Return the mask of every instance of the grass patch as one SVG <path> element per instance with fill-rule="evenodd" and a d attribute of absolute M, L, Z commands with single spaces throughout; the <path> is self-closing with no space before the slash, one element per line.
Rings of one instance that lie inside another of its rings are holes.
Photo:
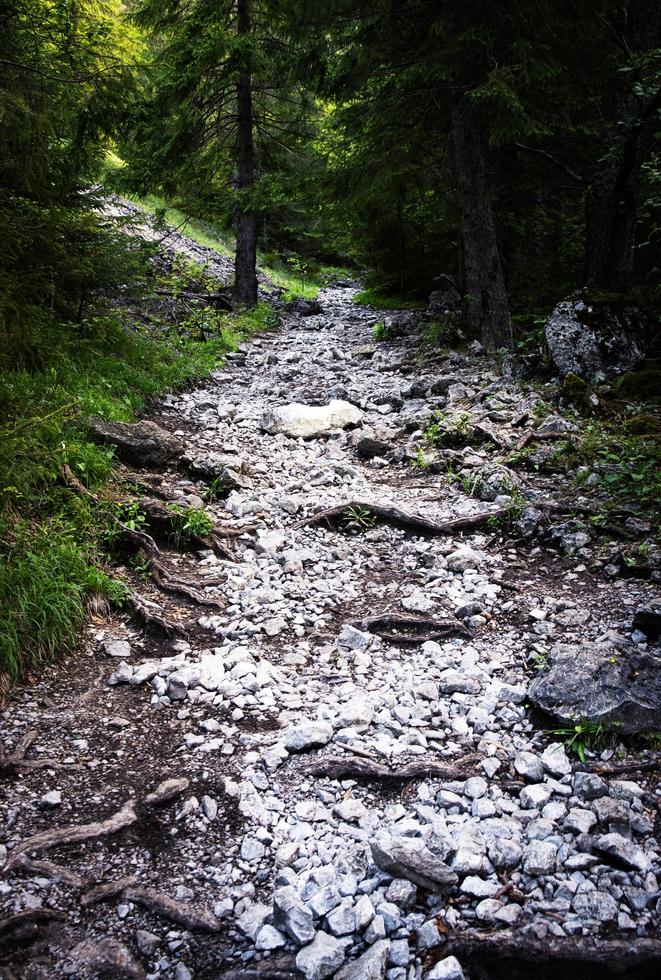
<path fill-rule="evenodd" d="M 233 236 L 213 222 L 193 217 L 154 195 L 149 195 L 143 198 L 132 196 L 128 197 L 137 206 L 163 223 L 173 226 L 183 234 L 191 238 L 199 244 L 213 249 L 226 257 L 233 258 L 235 244 Z"/>
<path fill-rule="evenodd" d="M 84 485 L 103 496 L 105 484 L 112 478 L 113 450 L 93 444 L 86 436 L 86 420 L 91 414 L 118 421 L 132 421 L 151 398 L 205 376 L 248 334 L 273 326 L 273 310 L 265 303 L 254 310 L 234 315 L 199 310 L 187 320 L 153 332 L 117 309 L 100 312 L 79 324 L 51 322 L 44 326 L 39 340 L 39 362 L 30 370 L 12 370 L 9 352 L 0 350 L 0 417 L 4 420 L 0 428 L 0 690 L 16 678 L 28 676 L 61 651 L 72 647 L 85 616 L 87 596 L 94 592 L 120 602 L 123 589 L 106 574 L 109 509 L 72 492 L 60 476 L 66 463 Z M 203 331 L 195 318 L 205 314 Z"/>
<path fill-rule="evenodd" d="M 360 305 L 372 306 L 381 309 L 401 310 L 410 309 L 424 309 L 426 306 L 425 302 L 405 297 L 387 295 L 375 289 L 366 289 L 359 292 L 353 297 L 353 301 Z"/>

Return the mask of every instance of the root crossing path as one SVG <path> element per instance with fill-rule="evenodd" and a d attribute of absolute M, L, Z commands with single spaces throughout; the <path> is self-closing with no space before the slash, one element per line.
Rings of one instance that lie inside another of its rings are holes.
<path fill-rule="evenodd" d="M 207 507 L 230 554 L 159 541 L 161 588 L 138 559 L 120 571 L 156 618 L 147 629 L 123 614 L 93 613 L 82 652 L 14 695 L 3 716 L 0 974 L 8 978 L 112 977 L 193 978 L 237 977 L 432 978 L 547 976 L 603 976 L 627 963 L 627 976 L 658 976 L 659 861 L 656 776 L 646 748 L 597 743 L 582 763 L 550 729 L 572 726 L 533 712 L 531 689 L 564 655 L 562 673 L 580 672 L 606 649 L 614 669 L 632 648 L 642 663 L 651 655 L 647 638 L 631 628 L 635 609 L 652 601 L 653 584 L 604 572 L 588 527 L 561 513 L 578 506 L 551 467 L 521 475 L 501 463 L 524 440 L 546 454 L 555 431 L 571 437 L 571 424 L 546 410 L 535 390 L 501 376 L 496 365 L 480 355 L 420 356 L 419 336 L 374 342 L 373 325 L 387 314 L 352 305 L 350 287 L 325 289 L 318 315 L 286 314 L 278 331 L 256 337 L 195 391 L 165 397 L 152 419 L 183 441 L 193 472 L 234 475 L 197 482 L 176 469 L 129 474 L 154 496 L 196 509 L 210 486 L 221 494 Z M 425 433 L 438 411 L 451 422 L 444 450 L 433 459 Z M 623 710 L 644 713 L 644 700 L 622 691 Z M 164 620 L 178 626 L 171 636 L 157 626 Z"/>

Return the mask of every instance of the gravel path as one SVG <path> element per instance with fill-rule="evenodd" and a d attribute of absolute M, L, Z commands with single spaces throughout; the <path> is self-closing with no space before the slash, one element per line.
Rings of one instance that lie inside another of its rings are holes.
<path fill-rule="evenodd" d="M 459 978 L 473 976 L 475 933 L 524 948 L 591 950 L 590 939 L 637 945 L 644 975 L 659 967 L 658 938 L 661 859 L 655 829 L 659 799 L 654 771 L 623 768 L 613 747 L 592 757 L 588 772 L 529 708 L 529 686 L 559 643 L 575 664 L 608 644 L 617 659 L 629 647 L 646 657 L 654 648 L 631 627 L 634 610 L 653 601 L 654 584 L 615 576 L 586 533 L 559 516 L 540 538 L 543 514 L 535 502 L 561 499 L 567 488 L 561 475 L 515 476 L 493 462 L 520 438 L 523 423 L 553 432 L 535 389 L 501 378 L 494 364 L 478 354 L 420 362 L 412 339 L 374 344 L 372 327 L 384 314 L 352 305 L 350 287 L 325 289 L 319 316 L 287 315 L 280 330 L 257 338 L 193 392 L 165 397 L 152 419 L 184 439 L 188 457 L 231 470 L 237 488 L 208 511 L 225 528 L 247 528 L 232 544 L 237 560 L 169 552 L 168 559 L 218 607 L 201 608 L 162 594 L 131 569 L 132 582 L 187 628 L 187 639 L 166 640 L 134 628 L 126 617 L 93 613 L 82 653 L 17 694 L 2 714 L 2 740 L 8 753 L 32 730 L 36 737 L 25 758 L 44 764 L 10 773 L 0 807 L 9 869 L 0 880 L 2 916 L 27 913 L 20 927 L 11 926 L 0 975 L 8 977 L 220 977 Z M 397 508 L 438 522 L 512 505 L 513 483 L 526 500 L 515 529 L 490 523 L 467 535 L 417 535 L 373 518 L 368 504 Z M 415 466 L 422 431 L 437 407 L 463 414 L 482 426 L 482 444 L 448 450 L 440 473 Z M 384 613 L 436 621 L 447 635 L 426 640 L 403 625 L 394 639 L 381 637 L 365 618 Z M 195 507 L 203 488 L 172 470 L 164 478 L 169 491 Z M 53 829 L 102 822 L 119 813 L 119 822 L 67 841 L 38 836 Z M 346 513 L 337 525 L 301 523 L 314 512 L 350 501 L 367 505 Z M 484 976 L 501 976 L 497 947 Z M 144 797 L 167 780 L 156 803 Z M 582 976 L 568 961 L 562 977 Z M 283 432 L 322 432 L 305 440 Z M 279 412 L 292 403 L 318 407 Z M 448 478 L 449 461 L 464 479 Z"/>

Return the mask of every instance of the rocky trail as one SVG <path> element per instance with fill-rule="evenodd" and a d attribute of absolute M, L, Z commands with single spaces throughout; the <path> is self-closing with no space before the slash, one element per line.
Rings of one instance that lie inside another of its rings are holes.
<path fill-rule="evenodd" d="M 521 473 L 496 462 L 527 445 L 547 460 L 559 435 L 571 439 L 573 423 L 546 408 L 536 387 L 506 376 L 479 351 L 420 359 L 417 335 L 397 338 L 374 343 L 373 326 L 387 314 L 352 304 L 350 285 L 324 289 L 319 313 L 287 311 L 279 328 L 246 344 L 197 389 L 164 398 L 145 429 L 107 431 L 146 505 L 147 522 L 133 527 L 143 559 L 122 569 L 139 599 L 142 624 L 123 612 L 95 611 L 80 653 L 17 692 L 3 711 L 0 975 L 6 978 L 115 977 L 140 978 L 292 977 L 386 980 L 542 977 L 657 976 L 661 961 L 659 811 L 661 799 L 652 740 L 599 745 L 581 761 L 552 730 L 583 716 L 619 725 L 620 734 L 661 729 L 661 694 L 654 669 L 659 653 L 655 577 L 623 577 L 622 542 L 644 539 L 645 523 L 623 514 L 624 537 L 607 546 L 594 537 L 587 518 L 596 504 L 549 467 Z M 216 500 L 205 504 L 216 528 L 188 546 L 163 532 L 161 517 L 167 502 L 198 510 L 211 484 Z M 444 448 L 432 466 L 424 466 L 424 432 L 439 408 L 450 421 Z"/>

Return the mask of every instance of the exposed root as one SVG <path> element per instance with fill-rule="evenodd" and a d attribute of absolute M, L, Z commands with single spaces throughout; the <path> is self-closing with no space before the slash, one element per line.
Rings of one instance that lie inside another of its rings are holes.
<path fill-rule="evenodd" d="M 306 774 L 318 777 L 327 777 L 333 779 L 350 779 L 357 778 L 390 782 L 404 782 L 416 779 L 433 778 L 440 778 L 448 780 L 463 780 L 476 773 L 474 764 L 480 759 L 477 755 L 463 757 L 459 765 L 452 765 L 434 762 L 412 762 L 396 768 L 377 762 L 348 757 L 319 756 L 305 763 L 303 767 Z"/>
<path fill-rule="evenodd" d="M 34 743 L 37 739 L 37 733 L 33 731 L 29 731 L 23 737 L 18 744 L 15 750 L 9 755 L 0 754 L 0 778 L 4 778 L 15 775 L 18 769 L 24 766 L 25 760 L 25 756 Z"/>
<path fill-rule="evenodd" d="M 169 779 L 162 782 L 151 792 L 144 799 L 144 804 L 151 806 L 157 806 L 174 799 L 186 790 L 189 785 L 189 781 L 186 777 Z"/>
<path fill-rule="evenodd" d="M 542 976 L 564 977 L 563 963 L 575 968 L 579 964 L 598 965 L 605 972 L 605 976 L 631 976 L 632 968 L 654 963 L 661 963 L 661 940 L 635 937 L 621 940 L 600 938 L 596 940 L 548 937 L 543 940 L 537 940 L 521 933 L 508 932 L 487 933 L 476 930 L 450 933 L 442 949 L 442 956 L 455 955 L 462 961 L 478 968 L 490 964 L 497 967 L 499 976 L 510 976 L 508 962 L 518 965 L 536 966 L 549 968 Z"/>
<path fill-rule="evenodd" d="M 198 605 L 213 607 L 219 609 L 224 608 L 218 600 L 207 596 L 195 589 L 193 584 L 179 578 L 171 577 L 164 563 L 155 557 L 148 555 L 149 568 L 156 585 L 163 591 L 182 596 Z"/>
<path fill-rule="evenodd" d="M 12 855 L 6 862 L 1 872 L 7 874 L 20 864 L 20 857 L 23 853 L 38 854 L 61 845 L 77 844 L 88 840 L 106 836 L 113 834 L 137 822 L 138 818 L 135 809 L 134 801 L 128 800 L 121 809 L 111 816 L 103 820 L 85 824 L 53 829 L 37 834 L 21 843 L 12 851 Z"/>
<path fill-rule="evenodd" d="M 195 929 L 213 932 L 219 932 L 220 924 L 217 918 L 211 913 L 207 911 L 199 912 L 187 903 L 178 902 L 156 889 L 140 886 L 131 886 L 124 890 L 123 895 L 124 899 L 141 905 L 171 921 L 188 929 Z"/>
<path fill-rule="evenodd" d="M 67 917 L 62 911 L 46 907 L 24 910 L 23 911 L 0 921 L 0 941 L 13 940 L 25 940 L 33 938 L 37 931 L 39 926 L 55 920 L 64 921 Z"/>
<path fill-rule="evenodd" d="M 97 885 L 85 893 L 81 898 L 81 905 L 87 907 L 108 900 L 112 899 L 123 892 L 126 888 L 136 884 L 137 880 L 136 876 L 127 876 L 116 880 Z"/>
<path fill-rule="evenodd" d="M 318 512 L 296 523 L 295 528 L 325 523 L 330 527 L 349 525 L 352 521 L 352 512 L 365 512 L 374 518 L 402 529 L 428 535 L 450 536 L 465 531 L 470 531 L 489 526 L 490 521 L 506 518 L 511 514 L 507 508 L 497 508 L 465 517 L 457 518 L 441 523 L 392 507 L 361 501 L 348 501 L 339 505 Z"/>
<path fill-rule="evenodd" d="M 23 871 L 29 875 L 36 875 L 79 888 L 83 887 L 84 883 L 84 879 L 74 872 L 54 863 L 47 861 L 42 861 L 30 858 L 26 853 L 18 854 L 17 860 L 14 866 L 15 871 Z"/>
<path fill-rule="evenodd" d="M 444 620 L 401 614 L 394 612 L 385 612 L 354 621 L 352 625 L 365 631 L 376 634 L 388 641 L 397 644 L 418 644 L 428 641 L 436 641 L 452 636 L 470 637 L 469 631 L 456 620 Z M 391 633 L 388 628 L 396 630 Z"/>
<path fill-rule="evenodd" d="M 186 632 L 182 624 L 168 619 L 159 605 L 151 600 L 133 591 L 129 591 L 125 599 L 125 603 L 134 616 L 145 628 L 153 627 L 161 631 L 168 636 L 176 635 L 185 636 Z"/>

